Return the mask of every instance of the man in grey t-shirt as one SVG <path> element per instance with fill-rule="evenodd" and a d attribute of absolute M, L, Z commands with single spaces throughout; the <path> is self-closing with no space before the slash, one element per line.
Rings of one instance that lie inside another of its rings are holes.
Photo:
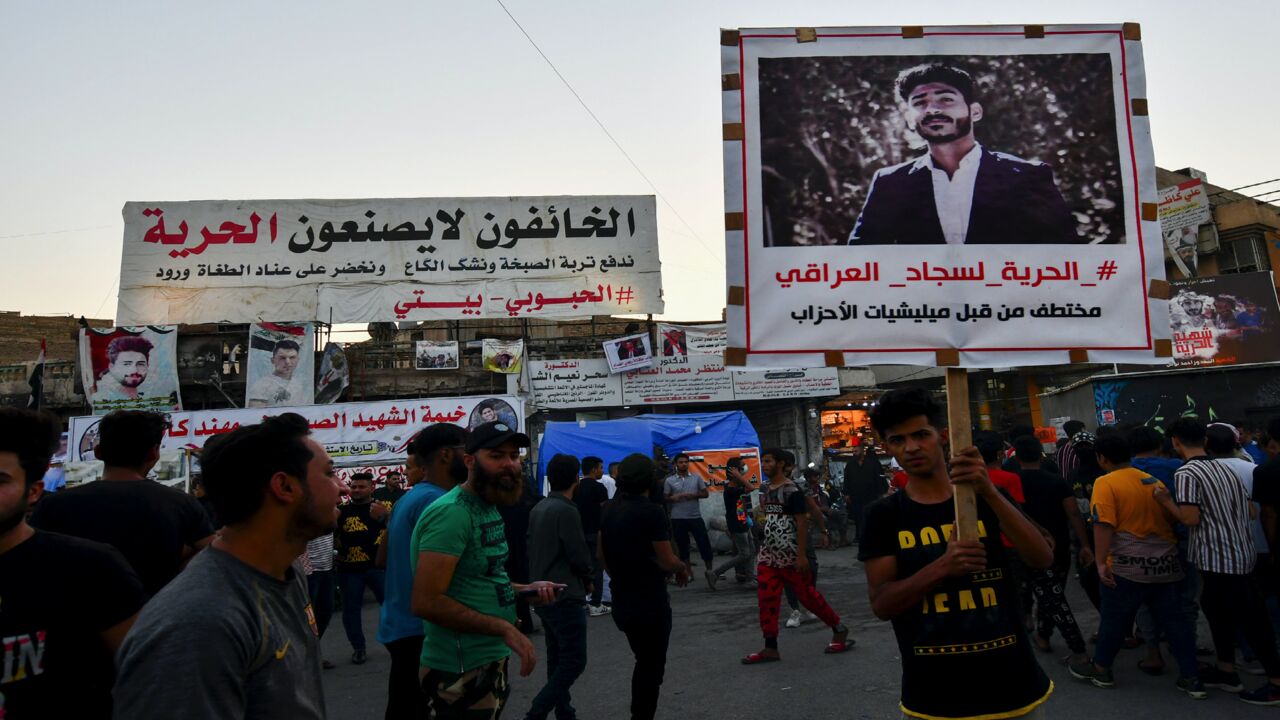
<path fill-rule="evenodd" d="M 671 507 L 670 513 L 672 530 L 682 562 L 688 563 L 690 551 L 689 534 L 693 535 L 704 564 L 704 575 L 710 588 L 715 590 L 715 578 L 712 572 L 713 555 L 706 526 L 701 514 L 700 500 L 709 496 L 706 483 L 700 476 L 689 471 L 690 457 L 685 453 L 679 453 L 674 460 L 675 472 L 664 480 L 664 494 Z"/>
<path fill-rule="evenodd" d="M 223 532 L 144 608 L 117 655 L 114 717 L 154 720 L 220 720 L 282 718 L 294 720 L 323 720 L 326 716 L 321 676 L 318 632 L 300 561 L 309 539 L 334 531 L 341 488 L 324 447 L 310 438 L 307 419 L 288 412 L 211 439 L 200 455 L 206 492 L 224 525 Z M 182 682 L 157 682 L 177 671 Z"/>

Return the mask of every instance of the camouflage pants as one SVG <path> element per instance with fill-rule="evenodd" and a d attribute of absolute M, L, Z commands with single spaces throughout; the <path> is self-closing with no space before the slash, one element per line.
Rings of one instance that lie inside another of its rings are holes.
<path fill-rule="evenodd" d="M 507 680 L 507 658 L 459 674 L 445 671 L 423 668 L 421 682 L 422 689 L 428 698 L 435 716 L 439 720 L 498 720 L 509 695 L 509 686 Z"/>

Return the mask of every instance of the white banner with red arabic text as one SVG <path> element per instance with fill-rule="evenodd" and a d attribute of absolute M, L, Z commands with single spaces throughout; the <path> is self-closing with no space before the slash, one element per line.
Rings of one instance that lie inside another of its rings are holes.
<path fill-rule="evenodd" d="M 257 322 L 282 318 L 340 323 L 512 317 L 560 317 L 663 312 L 654 197 L 650 196 L 561 196 L 386 199 L 128 202 L 123 209 L 125 226 L 117 317 L 118 324 L 186 324 L 210 322 Z"/>
<path fill-rule="evenodd" d="M 162 450 L 200 449 L 209 438 L 261 420 L 266 417 L 292 412 L 306 417 L 310 424 L 313 438 L 323 445 L 338 465 L 364 465 L 403 461 L 408 443 L 420 430 L 432 424 L 447 422 L 470 428 L 496 418 L 524 427 L 524 403 L 516 396 L 473 397 L 415 399 L 305 406 L 246 409 L 224 409 L 169 413 L 170 427 L 162 443 Z M 94 460 L 93 449 L 98 437 L 97 426 L 102 417 L 82 416 L 69 419 L 68 461 Z"/>

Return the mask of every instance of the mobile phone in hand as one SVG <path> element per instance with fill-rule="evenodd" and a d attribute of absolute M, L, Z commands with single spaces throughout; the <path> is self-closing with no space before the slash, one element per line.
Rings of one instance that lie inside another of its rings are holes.
<path fill-rule="evenodd" d="M 530 598 L 539 596 L 540 592 L 536 586 L 519 591 L 517 594 L 518 597 Z M 561 584 L 554 586 L 555 593 L 557 596 L 563 594 L 568 586 Z"/>

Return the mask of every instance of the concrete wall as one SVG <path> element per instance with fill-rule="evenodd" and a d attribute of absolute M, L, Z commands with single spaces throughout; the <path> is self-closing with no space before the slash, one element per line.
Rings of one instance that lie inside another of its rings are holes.
<path fill-rule="evenodd" d="M 1085 423 L 1090 430 L 1095 429 L 1099 423 L 1094 395 L 1094 387 L 1092 382 L 1085 382 L 1077 387 L 1050 395 L 1040 395 L 1040 402 L 1045 423 L 1054 418 L 1065 417 L 1079 420 Z"/>

